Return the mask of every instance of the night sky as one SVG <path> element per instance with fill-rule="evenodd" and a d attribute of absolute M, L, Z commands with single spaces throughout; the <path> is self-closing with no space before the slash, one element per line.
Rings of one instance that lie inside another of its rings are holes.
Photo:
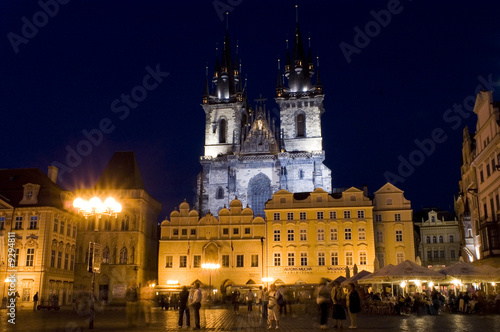
<path fill-rule="evenodd" d="M 201 104 L 207 64 L 213 75 L 217 43 L 222 48 L 226 24 L 223 19 L 224 5 L 229 12 L 229 30 L 234 54 L 238 40 L 243 77 L 247 77 L 248 98 L 252 106 L 260 94 L 267 98 L 266 107 L 278 116 L 274 99 L 278 57 L 285 58 L 287 37 L 293 38 L 296 17 L 294 1 L 223 0 L 185 1 L 93 1 L 43 0 L 39 1 L 1 0 L 0 5 L 0 96 L 1 120 L 0 168 L 39 168 L 46 172 L 49 164 L 64 165 L 59 184 L 69 190 L 93 185 L 115 151 L 134 151 L 148 192 L 163 204 L 162 219 L 185 198 L 192 203 L 197 175 L 201 169 L 199 158 L 203 153 L 205 116 Z M 299 23 L 306 46 L 310 35 L 313 55 L 319 57 L 321 76 L 324 89 L 323 142 L 327 166 L 332 170 L 333 186 L 339 189 L 367 184 L 371 194 L 391 178 L 411 202 L 415 211 L 429 205 L 451 210 L 458 187 L 463 126 L 475 131 L 475 116 L 471 111 L 477 89 L 496 90 L 493 95 L 498 99 L 500 88 L 500 36 L 498 17 L 500 1 L 353 1 L 299 1 Z M 149 72 L 156 72 L 156 79 L 142 81 Z M 142 100 L 138 102 L 125 98 L 133 92 Z M 67 151 L 81 151 L 77 158 Z M 43 14 L 43 3 L 49 13 Z M 411 159 L 415 165 L 408 168 Z"/>

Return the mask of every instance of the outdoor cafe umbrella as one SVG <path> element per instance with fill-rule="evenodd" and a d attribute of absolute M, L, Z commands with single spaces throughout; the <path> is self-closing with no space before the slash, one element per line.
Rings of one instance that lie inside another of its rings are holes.
<path fill-rule="evenodd" d="M 359 279 L 363 278 L 363 277 L 371 275 L 372 273 L 368 271 L 364 270 L 361 271 L 352 277 L 342 282 L 342 285 L 345 286 L 351 283 L 357 283 Z"/>
<path fill-rule="evenodd" d="M 487 282 L 496 281 L 500 279 L 497 272 L 493 268 L 485 266 L 477 266 L 467 262 L 459 261 L 451 265 L 440 270 L 439 272 L 449 278 L 457 279 L 463 282 Z"/>

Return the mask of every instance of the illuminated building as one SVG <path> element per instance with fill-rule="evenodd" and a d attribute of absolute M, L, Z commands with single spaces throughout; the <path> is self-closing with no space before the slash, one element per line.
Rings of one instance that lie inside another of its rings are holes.
<path fill-rule="evenodd" d="M 89 242 L 96 242 L 101 245 L 102 253 L 102 260 L 101 271 L 96 277 L 96 295 L 98 299 L 110 302 L 124 302 L 126 289 L 130 282 L 142 287 L 156 280 L 157 272 L 158 229 L 157 222 L 158 215 L 162 205 L 146 192 L 134 154 L 130 152 L 117 152 L 113 156 L 93 189 L 76 190 L 75 196 L 87 199 L 94 196 L 102 198 L 112 197 L 123 206 L 123 210 L 116 216 L 104 216 L 98 218 L 90 216 L 80 224 L 77 245 L 77 262 L 75 272 L 75 292 L 89 292 L 91 284 L 91 273 L 87 271 L 87 266 Z"/>
<path fill-rule="evenodd" d="M 49 166 L 48 176 L 38 169 L 12 169 L 0 170 L 0 277 L 2 289 L 0 293 L 7 297 L 5 278 L 14 274 L 16 278 L 16 290 L 20 296 L 17 300 L 18 306 L 33 306 L 33 297 L 37 291 L 39 295 L 39 304 L 53 297 L 57 298 L 59 305 L 71 304 L 73 296 L 74 270 L 76 249 L 77 225 L 82 219 L 71 212 L 72 193 L 63 190 L 56 182 L 58 170 L 55 166 Z M 15 239 L 14 252 L 15 261 L 10 265 L 7 260 L 8 256 L 8 232 L 12 233 Z M 7 273 L 7 270 L 14 270 L 15 272 Z"/>
<path fill-rule="evenodd" d="M 464 128 L 464 140 L 462 150 L 462 156 L 461 179 L 459 183 L 460 192 L 455 203 L 456 212 L 462 222 L 463 231 L 462 231 L 465 256 L 471 261 L 500 255 L 500 171 L 500 103 L 493 100 L 493 95 L 491 91 L 480 91 L 477 95 L 473 111 L 477 115 L 476 130 L 474 134 L 470 135 L 468 129 Z"/>
<path fill-rule="evenodd" d="M 448 211 L 440 211 L 436 209 L 424 209 L 414 214 L 415 224 L 419 228 L 420 240 L 418 247 L 418 256 L 421 258 L 422 266 L 448 266 L 458 261 L 460 252 L 460 242 L 461 240 L 458 220 Z"/>
<path fill-rule="evenodd" d="M 265 222 L 261 216 L 254 217 L 253 212 L 249 207 L 243 208 L 241 200 L 235 199 L 230 202 L 229 208 L 223 207 L 216 217 L 209 213 L 200 219 L 197 210 L 190 209 L 189 203 L 184 202 L 180 204 L 179 211 L 175 210 L 170 215 L 170 219 L 161 222 L 161 233 L 158 262 L 158 287 L 160 291 L 177 291 L 181 285 L 190 285 L 197 281 L 208 286 L 211 278 L 211 284 L 224 295 L 227 285 L 240 286 L 260 284 L 262 278 L 265 229 Z M 207 270 L 201 266 L 206 263 L 219 264 L 220 268 L 214 271 Z"/>
<path fill-rule="evenodd" d="M 215 87 L 211 93 L 207 79 L 202 105 L 205 112 L 205 143 L 204 154 L 200 159 L 202 170 L 198 177 L 197 192 L 195 207 L 202 216 L 209 212 L 215 215 L 224 205 L 228 205 L 237 196 L 244 206 L 249 205 L 255 215 L 263 213 L 265 202 L 277 191 L 283 189 L 293 192 L 310 192 L 319 187 L 331 193 L 331 170 L 324 165 L 325 155 L 322 145 L 321 116 L 324 112 L 323 102 L 324 96 L 318 70 L 315 67 L 310 48 L 307 57 L 297 22 L 293 44 L 293 54 L 288 54 L 284 69 L 287 85 L 282 82 L 282 71 L 278 67 L 278 80 L 275 99 L 279 107 L 280 127 L 276 126 L 270 115 L 261 104 L 255 111 L 251 109 L 247 100 L 247 90 L 242 81 L 241 66 L 231 53 L 230 38 L 227 30 L 221 57 L 217 60 L 212 81 Z M 311 80 L 316 72 L 316 85 L 312 84 Z"/>

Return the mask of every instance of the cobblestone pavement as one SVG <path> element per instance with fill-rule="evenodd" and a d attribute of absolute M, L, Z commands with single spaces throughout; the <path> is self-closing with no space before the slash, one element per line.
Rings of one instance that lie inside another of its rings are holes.
<path fill-rule="evenodd" d="M 421 331 L 430 332 L 434 331 L 445 332 L 458 331 L 463 332 L 500 331 L 500 315 L 477 315 L 443 314 L 432 316 L 425 315 L 421 316 L 412 315 L 406 316 L 372 315 L 360 314 L 358 318 L 358 331 L 407 331 L 414 332 Z M 68 308 L 60 311 L 41 311 L 35 312 L 23 308 L 16 313 L 16 325 L 7 323 L 6 310 L 0 310 L 0 332 L 11 331 L 58 331 L 71 332 L 88 331 L 88 316 L 80 316 Z M 96 313 L 94 331 L 188 331 L 193 330 L 185 328 L 181 329 L 177 328 L 178 313 L 172 310 L 166 311 L 154 309 L 152 314 L 153 322 L 147 327 L 144 321 L 139 321 L 135 328 L 127 328 L 126 314 L 123 308 L 118 309 L 107 309 Z M 213 331 L 267 331 L 267 325 L 260 317 L 258 311 L 248 312 L 241 307 L 238 313 L 225 309 L 201 309 L 201 320 L 202 330 Z M 281 318 L 278 331 L 310 331 L 311 329 L 320 330 L 319 318 L 316 312 L 308 313 L 303 312 Z M 328 331 L 343 331 L 333 329 L 333 320 L 329 318 Z M 343 332 L 351 331 L 345 326 Z"/>

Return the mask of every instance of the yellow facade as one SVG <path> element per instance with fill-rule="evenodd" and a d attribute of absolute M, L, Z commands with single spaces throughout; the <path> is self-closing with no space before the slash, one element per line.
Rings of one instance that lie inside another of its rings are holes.
<path fill-rule="evenodd" d="M 373 208 L 371 199 L 365 196 L 363 191 L 352 187 L 339 195 L 331 195 L 320 188 L 311 193 L 294 194 L 282 189 L 275 193 L 272 199 L 267 202 L 265 211 L 267 222 L 267 276 L 287 284 L 318 283 L 321 277 L 333 279 L 346 274 L 346 266 L 350 269 L 351 276 L 355 264 L 358 271 L 365 270 L 372 272 L 374 268 L 375 252 L 372 210 Z"/>
<path fill-rule="evenodd" d="M 260 284 L 264 272 L 263 262 L 265 227 L 264 219 L 260 217 L 254 218 L 251 208 L 243 208 L 240 200 L 236 199 L 230 203 L 229 208 L 223 208 L 218 212 L 218 219 L 209 213 L 200 219 L 197 210 L 190 210 L 189 204 L 185 202 L 180 204 L 179 211 L 173 211 L 170 215 L 170 220 L 163 221 L 161 225 L 161 236 L 159 249 L 158 278 L 158 286 L 161 291 L 178 289 L 180 285 L 190 285 L 197 281 L 205 285 L 210 285 L 218 291 L 224 293 L 226 286 L 232 285 L 237 286 Z M 213 270 L 201 268 L 204 263 L 220 264 L 220 268 Z"/>
<path fill-rule="evenodd" d="M 374 193 L 373 212 L 374 216 L 375 240 L 375 247 L 377 260 L 380 267 L 390 264 L 396 265 L 406 260 L 415 261 L 415 245 L 413 223 L 413 211 L 411 207 L 411 202 L 404 197 L 404 192 L 390 183 L 387 183 Z"/>
<path fill-rule="evenodd" d="M 0 175 L 2 179 L 12 179 L 0 184 L 3 192 L 0 198 L 0 277 L 2 288 L 0 292 L 2 298 L 8 294 L 10 286 L 13 284 L 20 297 L 16 300 L 19 307 L 33 307 L 33 297 L 37 291 L 39 295 L 39 303 L 56 297 L 59 305 L 71 304 L 73 297 L 74 269 L 76 250 L 77 225 L 81 222 L 81 218 L 70 212 L 72 194 L 63 190 L 55 182 L 57 178 L 57 170 L 54 166 L 49 172 L 50 178 L 37 169 L 24 169 L 2 170 Z M 15 241 L 13 248 L 16 254 L 15 262 L 9 262 L 7 258 L 14 258 L 8 253 L 9 233 Z M 15 282 L 4 282 L 7 277 Z"/>

